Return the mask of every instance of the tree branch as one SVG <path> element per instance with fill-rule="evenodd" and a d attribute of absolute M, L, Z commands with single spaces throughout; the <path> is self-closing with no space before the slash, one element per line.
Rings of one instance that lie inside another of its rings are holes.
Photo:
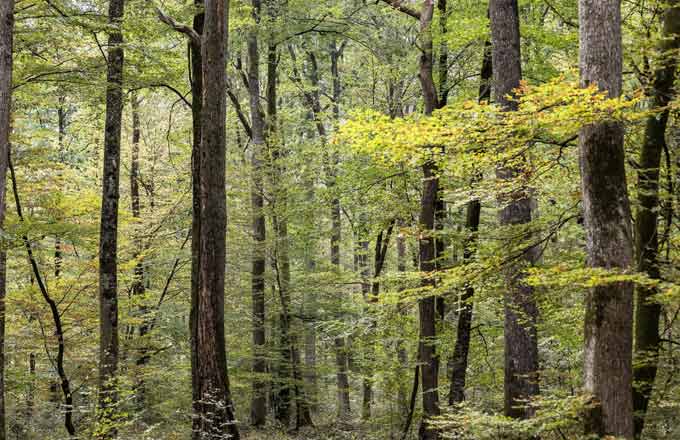
<path fill-rule="evenodd" d="M 201 38 L 197 32 L 191 27 L 177 22 L 171 17 L 165 14 L 160 8 L 156 8 L 157 15 L 160 21 L 171 27 L 173 29 L 188 36 L 193 43 L 200 46 L 201 42 Z"/>
<path fill-rule="evenodd" d="M 392 7 L 392 8 L 408 15 L 415 19 L 420 20 L 421 16 L 419 12 L 409 7 L 402 4 L 404 0 L 382 0 L 382 2 L 387 4 Z"/>

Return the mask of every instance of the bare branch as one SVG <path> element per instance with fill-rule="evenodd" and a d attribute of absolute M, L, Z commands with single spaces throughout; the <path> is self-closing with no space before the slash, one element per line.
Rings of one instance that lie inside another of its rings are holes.
<path fill-rule="evenodd" d="M 393 8 L 410 16 L 420 21 L 421 16 L 419 12 L 409 7 L 402 4 L 404 0 L 383 0 L 381 1 L 387 4 Z"/>
<path fill-rule="evenodd" d="M 159 20 L 169 26 L 176 31 L 184 34 L 189 37 L 193 44 L 200 46 L 201 42 L 201 39 L 199 35 L 192 27 L 179 23 L 171 17 L 165 14 L 160 8 L 156 8 L 156 10 Z"/>

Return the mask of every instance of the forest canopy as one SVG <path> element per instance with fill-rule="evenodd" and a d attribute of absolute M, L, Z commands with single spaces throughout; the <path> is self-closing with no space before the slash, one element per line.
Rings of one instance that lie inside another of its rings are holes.
<path fill-rule="evenodd" d="M 614 439 L 648 440 L 680 438 L 680 321 L 680 102 L 676 95 L 680 41 L 680 0 L 0 0 L 0 439 L 68 439 L 242 439 L 557 440 Z"/>

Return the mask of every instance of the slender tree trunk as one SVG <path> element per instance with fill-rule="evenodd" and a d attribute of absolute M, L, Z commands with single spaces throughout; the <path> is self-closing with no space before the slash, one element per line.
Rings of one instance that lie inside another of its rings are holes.
<path fill-rule="evenodd" d="M 504 296 L 505 308 L 505 414 L 510 417 L 523 419 L 531 417 L 535 411 L 525 401 L 539 394 L 538 372 L 539 368 L 536 323 L 538 316 L 538 310 L 535 302 L 533 289 L 524 282 L 523 272 L 526 266 L 534 264 L 538 257 L 536 248 L 524 251 L 520 259 L 509 264 L 504 268 L 507 288 Z M 493 70 L 493 86 L 496 101 L 507 111 L 516 110 L 516 102 L 508 98 L 520 84 L 522 75 L 521 66 L 519 18 L 517 0 L 491 0 L 489 8 L 491 23 Z M 531 222 L 533 202 L 528 188 L 519 188 L 508 194 L 500 194 L 499 198 L 502 208 L 499 214 L 499 219 L 502 226 L 524 225 Z M 497 170 L 497 178 L 501 180 L 513 180 L 527 172 L 528 163 L 522 158 L 525 163 L 511 166 L 502 163 Z"/>
<path fill-rule="evenodd" d="M 305 383 L 305 387 L 312 411 L 318 412 L 318 407 L 319 399 L 318 392 L 317 357 L 317 340 L 316 331 L 317 313 L 316 294 L 308 287 L 303 298 L 304 310 L 305 341 L 304 346 L 304 356 L 305 372 L 304 377 Z M 310 274 L 314 273 L 316 269 L 315 258 L 315 239 L 311 235 L 306 236 L 304 263 L 306 273 Z M 310 205 L 314 202 L 313 182 L 309 182 L 307 192 L 307 200 Z M 310 217 L 308 221 L 314 221 Z"/>
<path fill-rule="evenodd" d="M 361 277 L 361 287 L 363 299 L 366 304 L 364 311 L 366 317 L 369 321 L 369 330 L 364 342 L 366 346 L 364 350 L 364 356 L 362 368 L 362 389 L 363 393 L 362 398 L 362 410 L 361 417 L 363 421 L 368 421 L 371 417 L 371 406 L 373 398 L 372 382 L 373 364 L 373 349 L 375 325 L 374 318 L 370 316 L 371 312 L 370 307 L 368 303 L 372 301 L 369 281 L 370 275 L 370 268 L 368 262 L 368 249 L 369 245 L 366 235 L 366 227 L 367 219 L 365 213 L 361 213 L 357 233 L 357 243 L 355 247 L 355 272 L 358 271 Z"/>
<path fill-rule="evenodd" d="M 5 185 L 11 126 L 12 91 L 13 50 L 14 16 L 14 0 L 7 0 L 0 3 L 0 227 L 4 225 L 5 213 Z M 6 280 L 6 253 L 3 249 L 0 253 L 0 440 L 6 440 L 5 380 L 5 325 L 6 321 L 5 308 Z"/>
<path fill-rule="evenodd" d="M 58 116 L 58 143 L 60 156 L 64 154 L 64 143 L 66 132 L 66 109 L 64 108 L 65 98 L 61 95 L 59 98 L 59 106 L 57 110 Z M 59 236 L 55 236 L 54 263 L 54 270 L 55 278 L 59 278 L 61 273 L 62 257 L 61 240 Z"/>
<path fill-rule="evenodd" d="M 349 365 L 347 342 L 344 337 L 337 337 L 335 341 L 338 396 L 338 417 L 342 423 L 349 420 L 351 412 L 350 401 L 350 389 L 348 373 Z M 342 238 L 341 211 L 340 200 L 334 189 L 337 176 L 336 172 L 339 162 L 337 154 L 333 153 L 330 159 L 329 186 L 333 195 L 330 214 L 331 220 L 331 239 L 330 243 L 331 263 L 337 270 L 341 271 L 340 260 L 340 243 Z M 340 116 L 341 82 L 339 72 L 339 65 L 341 50 L 333 39 L 330 52 L 333 100 L 332 105 L 334 121 L 338 122 Z M 318 77 L 316 83 L 318 84 Z"/>
<path fill-rule="evenodd" d="M 252 297 L 253 319 L 253 395 L 251 405 L 251 423 L 255 426 L 263 426 L 266 422 L 267 408 L 266 404 L 267 384 L 264 378 L 267 367 L 265 347 L 265 274 L 266 260 L 265 249 L 266 231 L 264 210 L 263 157 L 265 142 L 265 122 L 260 103 L 260 81 L 258 32 L 261 4 L 260 0 L 252 0 L 253 14 L 256 26 L 250 33 L 248 37 L 248 50 L 249 62 L 248 75 L 252 137 L 252 175 L 251 190 L 252 224 L 254 241 L 252 253 Z"/>
<path fill-rule="evenodd" d="M 206 0 L 203 35 L 201 47 L 203 66 L 202 132 L 200 158 L 200 215 L 198 291 L 192 342 L 195 346 L 197 362 L 191 366 L 194 388 L 194 440 L 230 437 L 234 439 L 239 439 L 231 397 L 227 366 L 224 326 L 224 302 L 227 216 L 226 209 L 226 50 L 228 31 L 228 3 L 224 0 Z"/>
<path fill-rule="evenodd" d="M 398 406 L 400 410 L 399 414 L 406 418 L 409 410 L 409 400 L 407 384 L 403 380 L 407 373 L 408 369 L 408 355 L 404 338 L 400 337 L 397 341 L 398 383 Z M 397 271 L 401 273 L 406 273 L 406 240 L 404 234 L 399 232 L 396 239 L 397 249 Z M 398 305 L 398 312 L 401 318 L 405 318 L 405 313 L 402 305 Z M 399 227 L 404 225 L 399 220 Z"/>
<path fill-rule="evenodd" d="M 680 47 L 680 1 L 672 0 L 665 15 L 662 39 L 659 49 L 661 60 L 659 68 L 655 72 L 651 90 L 652 105 L 661 113 L 648 116 L 639 162 L 638 183 L 639 204 L 636 217 L 635 250 L 637 271 L 646 273 L 653 279 L 660 279 L 660 271 L 658 259 L 659 245 L 658 233 L 659 191 L 659 183 L 661 155 L 667 147 L 665 135 L 669 117 L 669 111 L 667 107 L 675 95 L 674 86 L 677 67 L 677 51 Z M 660 343 L 659 326 L 662 305 L 649 300 L 657 293 L 657 289 L 638 286 L 635 314 L 635 350 L 633 403 L 635 415 L 635 437 L 640 439 L 644 426 L 645 416 L 653 389 L 657 370 Z"/>
<path fill-rule="evenodd" d="M 592 288 L 586 298 L 584 365 L 585 390 L 593 396 L 593 406 L 586 416 L 586 432 L 602 436 L 609 435 L 629 439 L 633 437 L 632 371 L 632 351 L 633 287 L 631 282 L 619 282 Z M 608 122 L 584 127 L 579 136 L 581 171 L 581 181 L 588 261 L 589 267 L 628 271 L 633 268 L 633 251 L 631 217 L 625 170 L 624 132 L 621 124 Z M 613 98 L 620 96 L 622 88 L 622 48 L 620 0 L 579 0 L 580 44 L 580 61 L 581 81 L 583 86 L 596 85 Z"/>
<path fill-rule="evenodd" d="M 54 333 L 57 339 L 58 345 L 55 368 L 60 379 L 60 385 L 64 398 L 63 404 L 64 416 L 64 425 L 67 432 L 71 437 L 76 437 L 76 431 L 73 422 L 73 397 L 69 380 L 64 367 L 65 344 L 64 329 L 61 314 L 58 309 L 58 303 L 49 294 L 45 283 L 40 272 L 38 264 L 33 252 L 31 243 L 27 235 L 23 235 L 22 240 L 27 253 L 33 276 L 36 281 L 42 296 L 50 310 L 54 326 Z M 12 163 L 10 151 L 8 149 L 7 160 L 7 168 L 9 169 L 17 215 L 21 222 L 25 222 L 19 196 L 16 177 Z"/>
<path fill-rule="evenodd" d="M 276 419 L 285 426 L 289 426 L 291 413 L 292 365 L 292 341 L 290 316 L 289 312 L 290 302 L 290 268 L 287 221 L 280 219 L 286 215 L 283 210 L 287 203 L 281 190 L 285 191 L 285 189 L 279 188 L 274 207 L 275 212 L 273 221 L 276 237 L 274 267 L 277 276 L 278 292 L 281 305 L 281 310 L 279 319 L 280 329 L 280 338 L 279 345 L 281 357 L 277 373 L 279 381 L 278 390 L 276 397 L 275 414 Z"/>
<path fill-rule="evenodd" d="M 131 98 L 132 116 L 132 141 L 130 171 L 130 191 L 132 218 L 139 222 L 141 218 L 141 206 L 139 186 L 141 176 L 140 172 L 139 155 L 141 132 L 140 114 L 139 109 L 140 100 L 136 93 L 133 93 Z M 149 349 L 143 339 L 150 329 L 152 324 L 149 314 L 149 308 L 145 305 L 146 301 L 144 297 L 146 291 L 145 280 L 145 267 L 143 261 L 139 261 L 135 264 L 133 280 L 131 288 L 132 296 L 142 297 L 139 312 L 141 321 L 138 330 L 141 341 L 135 361 L 137 367 L 144 367 L 149 361 Z M 146 389 L 143 372 L 140 372 L 134 383 L 135 401 L 138 409 L 143 413 L 145 408 L 146 394 Z M 136 238 L 136 259 L 143 251 L 143 244 L 141 239 Z"/>
<path fill-rule="evenodd" d="M 200 253 L 201 221 L 201 195 L 200 186 L 201 164 L 202 114 L 203 85 L 201 45 L 197 42 L 190 39 L 189 45 L 192 100 L 192 156 L 191 160 L 192 182 L 192 233 L 191 253 L 192 257 L 191 278 L 191 298 L 190 321 L 191 353 L 192 385 L 192 406 L 195 415 L 192 420 L 192 439 L 200 440 L 200 418 L 196 415 L 199 409 L 198 404 L 200 398 L 198 377 L 196 373 L 200 361 L 197 341 L 198 333 Z M 193 29 L 201 37 L 203 33 L 205 15 L 203 11 L 203 0 L 193 0 L 196 11 L 193 21 Z"/>
<path fill-rule="evenodd" d="M 461 298 L 461 305 L 458 315 L 457 335 L 452 362 L 449 396 L 449 405 L 461 404 L 465 399 L 465 390 L 470 342 L 473 307 L 474 287 L 468 284 Z M 476 254 L 477 240 L 481 211 L 481 202 L 476 198 L 467 203 L 465 227 L 468 235 L 464 243 L 463 259 L 465 264 L 472 262 Z M 484 47 L 479 96 L 479 102 L 488 101 L 491 97 L 490 86 L 493 74 L 491 44 L 488 40 Z M 477 176 L 473 180 L 479 180 Z"/>
<path fill-rule="evenodd" d="M 120 164 L 121 124 L 123 105 L 123 67 L 124 59 L 122 27 L 124 0 L 111 0 L 109 4 L 109 21 L 110 25 L 106 103 L 106 111 L 104 161 L 102 188 L 102 197 L 99 254 L 100 338 L 99 375 L 99 435 L 101 439 L 115 438 L 116 432 L 118 397 L 116 380 L 119 352 L 118 329 L 117 264 L 117 244 Z"/>
<path fill-rule="evenodd" d="M 434 440 L 439 438 L 439 432 L 430 425 L 430 419 L 440 414 L 438 384 L 439 359 L 435 349 L 437 310 L 437 297 L 431 296 L 419 300 L 420 339 L 419 344 L 419 358 L 421 365 L 420 371 L 423 391 L 422 395 L 423 417 L 419 432 L 420 440 Z M 431 274 L 437 269 L 436 221 L 439 187 L 436 164 L 429 160 L 423 166 L 423 186 L 419 222 L 421 237 L 419 241 L 420 265 L 420 273 Z M 434 10 L 434 0 L 423 0 L 420 16 L 420 28 L 421 48 L 419 76 L 424 100 L 425 114 L 430 115 L 438 106 L 437 93 L 433 78 L 433 51 L 432 22 Z M 423 279 L 423 287 L 435 287 L 435 279 L 431 276 Z"/>

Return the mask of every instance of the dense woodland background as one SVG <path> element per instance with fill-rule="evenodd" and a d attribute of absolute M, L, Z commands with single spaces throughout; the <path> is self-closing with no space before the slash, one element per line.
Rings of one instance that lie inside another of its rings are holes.
<path fill-rule="evenodd" d="M 675 88 L 680 48 L 680 0 L 0 0 L 0 163 L 2 238 L 0 257 L 0 366 L 0 439 L 475 439 L 680 438 L 680 283 L 680 123 Z"/>

